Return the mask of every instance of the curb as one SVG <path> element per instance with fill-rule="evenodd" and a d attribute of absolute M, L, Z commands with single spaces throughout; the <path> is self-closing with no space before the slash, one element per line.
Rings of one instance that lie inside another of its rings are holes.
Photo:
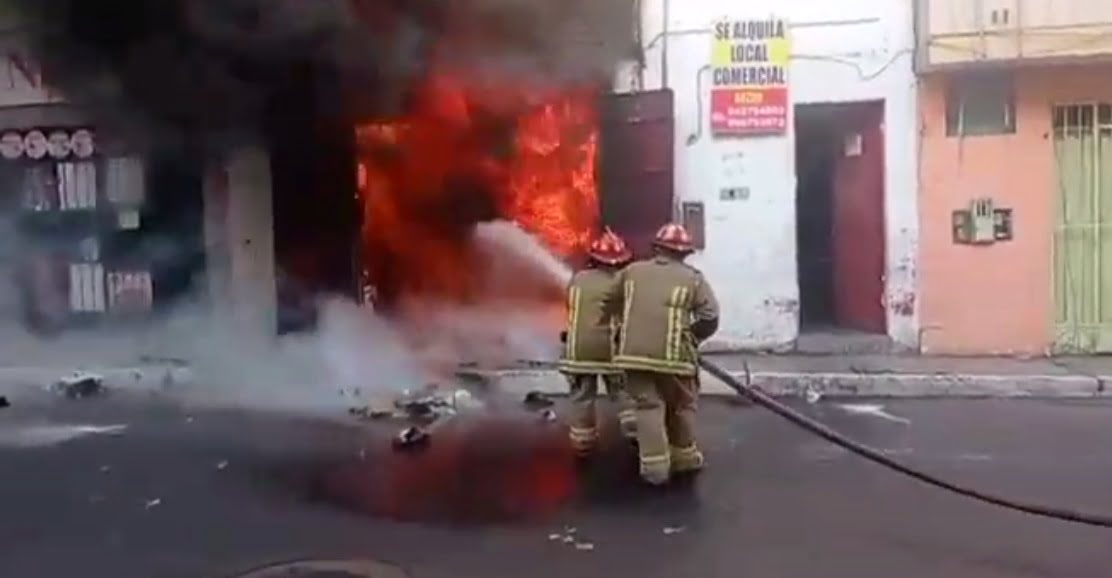
<path fill-rule="evenodd" d="M 1053 375 L 904 374 L 757 372 L 735 371 L 730 374 L 743 383 L 752 383 L 768 394 L 778 397 L 800 397 L 814 393 L 833 398 L 871 397 L 878 398 L 1112 398 L 1112 376 Z M 566 394 L 567 386 L 564 376 L 553 370 L 522 370 L 474 371 L 460 372 L 461 376 L 516 393 L 538 391 L 548 394 Z M 706 396 L 733 396 L 735 391 L 703 371 L 702 394 Z"/>

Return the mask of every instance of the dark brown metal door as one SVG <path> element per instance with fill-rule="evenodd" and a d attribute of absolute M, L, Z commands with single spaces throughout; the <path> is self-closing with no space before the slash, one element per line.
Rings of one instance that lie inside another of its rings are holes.
<path fill-rule="evenodd" d="M 645 256 L 650 250 L 652 237 L 660 226 L 672 220 L 674 215 L 674 137 L 673 94 L 669 89 L 636 93 L 606 95 L 601 106 L 601 135 L 599 166 L 600 198 L 603 223 L 625 238 L 638 256 Z"/>
<path fill-rule="evenodd" d="M 886 317 L 883 303 L 885 255 L 884 182 L 885 164 L 883 128 L 884 102 L 868 102 L 847 105 L 842 117 L 845 141 L 842 153 L 836 161 L 833 200 L 833 242 L 835 305 L 837 321 L 840 326 L 876 333 L 885 333 Z"/>

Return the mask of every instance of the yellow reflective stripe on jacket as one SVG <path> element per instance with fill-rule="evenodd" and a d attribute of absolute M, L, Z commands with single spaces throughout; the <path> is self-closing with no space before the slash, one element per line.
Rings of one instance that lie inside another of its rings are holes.
<path fill-rule="evenodd" d="M 565 373 L 580 374 L 596 374 L 615 375 L 623 373 L 622 369 L 609 362 L 585 361 L 580 361 L 569 359 L 559 360 L 557 366 L 558 370 Z"/>
<path fill-rule="evenodd" d="M 684 359 L 683 350 L 684 333 L 687 325 L 684 318 L 688 311 L 687 301 L 691 293 L 687 287 L 676 287 L 672 291 L 669 301 L 669 313 L 665 349 L 665 359 L 669 361 L 678 361 Z"/>
<path fill-rule="evenodd" d="M 576 355 L 576 348 L 577 340 L 581 291 L 579 287 L 574 286 L 569 289 L 568 296 L 568 323 L 565 347 L 565 356 L 569 359 L 574 359 Z"/>
<path fill-rule="evenodd" d="M 668 361 L 641 356 L 619 355 L 613 359 L 613 366 L 626 370 L 657 372 L 689 376 L 697 374 L 694 362 L 676 361 Z"/>
<path fill-rule="evenodd" d="M 623 308 L 622 323 L 620 329 L 620 341 L 621 345 L 619 348 L 618 355 L 621 354 L 627 339 L 628 324 L 634 291 L 634 285 L 633 281 L 626 280 L 623 285 Z"/>

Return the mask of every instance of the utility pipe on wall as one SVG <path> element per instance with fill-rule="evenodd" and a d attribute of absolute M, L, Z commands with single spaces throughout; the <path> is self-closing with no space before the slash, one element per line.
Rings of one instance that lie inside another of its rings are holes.
<path fill-rule="evenodd" d="M 661 88 L 665 89 L 669 87 L 668 78 L 668 57 L 670 21 L 670 0 L 662 0 L 662 19 L 661 42 Z"/>

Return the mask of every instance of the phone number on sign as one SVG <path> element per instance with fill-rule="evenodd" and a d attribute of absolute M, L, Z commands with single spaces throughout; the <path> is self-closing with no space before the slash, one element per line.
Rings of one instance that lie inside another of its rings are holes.
<path fill-rule="evenodd" d="M 786 117 L 787 111 L 786 106 L 770 105 L 768 106 L 754 106 L 728 107 L 713 111 L 712 114 L 717 116 L 732 117 Z"/>
<path fill-rule="evenodd" d="M 779 117 L 723 117 L 713 119 L 713 128 L 714 132 L 728 131 L 733 130 L 769 130 L 778 131 L 787 129 L 787 118 Z"/>

